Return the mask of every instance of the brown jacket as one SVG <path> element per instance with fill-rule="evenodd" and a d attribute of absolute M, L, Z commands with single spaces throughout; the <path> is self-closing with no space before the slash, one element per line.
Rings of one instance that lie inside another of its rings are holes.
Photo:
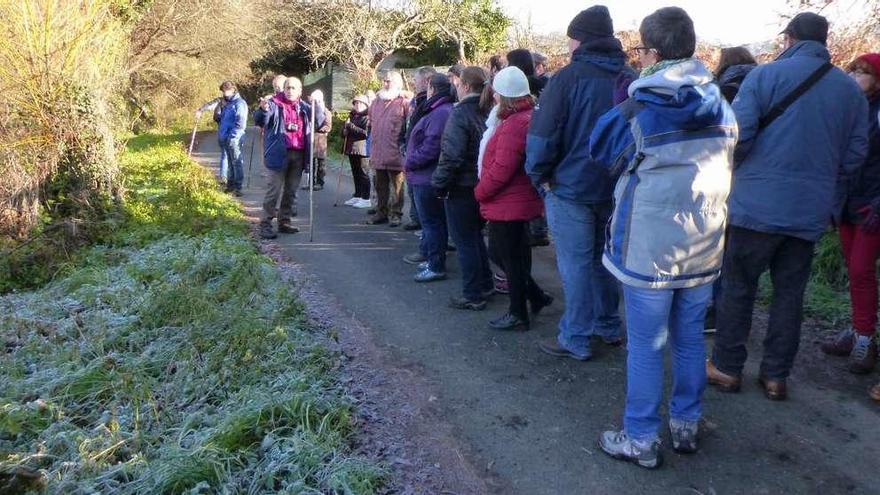
<path fill-rule="evenodd" d="M 370 151 L 372 168 L 379 170 L 393 170 L 402 171 L 404 167 L 403 158 L 400 151 L 398 140 L 402 127 L 409 116 L 409 100 L 402 96 L 389 100 L 384 100 L 379 96 L 370 107 L 369 112 L 371 127 L 371 140 Z"/>
<path fill-rule="evenodd" d="M 323 123 L 317 123 L 316 125 L 314 137 L 314 157 L 319 158 L 326 159 L 327 155 L 328 141 L 328 135 L 332 127 L 332 111 L 328 108 L 324 108 L 324 112 L 325 118 Z"/>

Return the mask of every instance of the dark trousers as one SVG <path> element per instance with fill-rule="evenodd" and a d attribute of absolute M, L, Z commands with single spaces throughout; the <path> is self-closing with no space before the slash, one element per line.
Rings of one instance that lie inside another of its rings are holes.
<path fill-rule="evenodd" d="M 457 248 L 456 253 L 462 273 L 462 296 L 471 301 L 479 301 L 484 299 L 483 294 L 493 288 L 492 274 L 490 268 L 487 248 L 482 233 L 484 222 L 480 216 L 479 205 L 475 198 L 473 189 L 458 189 L 451 191 L 446 201 L 445 208 L 449 232 Z"/>
<path fill-rule="evenodd" d="M 783 379 L 788 376 L 799 346 L 804 294 L 810 274 L 815 243 L 783 234 L 771 234 L 730 226 L 727 233 L 727 243 L 722 271 L 722 287 L 720 301 L 717 306 L 717 331 L 712 359 L 717 368 L 725 373 L 737 376 L 741 375 L 747 356 L 746 346 L 751 328 L 753 308 L 760 277 L 769 267 L 773 290 L 768 327 L 763 344 L 764 353 L 760 368 L 760 376 L 772 379 Z"/>
<path fill-rule="evenodd" d="M 410 185 L 419 214 L 419 219 L 422 226 L 422 237 L 420 243 L 421 254 L 427 258 L 430 270 L 439 273 L 445 273 L 446 253 L 448 234 L 446 217 L 443 200 L 439 199 L 433 187 L 429 185 Z"/>
<path fill-rule="evenodd" d="M 367 200 L 370 200 L 370 180 L 366 170 L 369 165 L 369 158 L 350 154 L 349 159 L 355 189 L 354 196 L 355 197 Z"/>
<path fill-rule="evenodd" d="M 531 254 L 529 226 L 529 221 L 514 221 L 500 222 L 490 221 L 489 226 L 489 248 L 493 255 L 493 259 L 499 261 L 507 277 L 510 289 L 510 301 L 509 312 L 525 321 L 529 321 L 527 300 L 534 305 L 543 301 L 544 293 L 531 276 L 532 259 Z"/>
<path fill-rule="evenodd" d="M 418 211 L 418 206 L 415 200 L 413 187 L 407 183 L 407 190 L 410 202 L 409 217 L 412 224 L 420 225 L 420 219 Z"/>
<path fill-rule="evenodd" d="M 319 185 L 323 187 L 325 184 L 324 180 L 325 178 L 325 163 L 326 159 L 317 157 L 314 160 L 313 168 L 315 172 L 314 181 L 314 185 Z"/>
<path fill-rule="evenodd" d="M 304 165 L 304 150 L 288 150 L 287 158 L 284 168 L 280 170 L 267 169 L 268 181 L 266 194 L 264 198 L 262 219 L 263 223 L 270 223 L 276 215 L 281 223 L 289 223 L 292 216 L 296 216 L 297 210 L 296 194 L 301 181 Z"/>

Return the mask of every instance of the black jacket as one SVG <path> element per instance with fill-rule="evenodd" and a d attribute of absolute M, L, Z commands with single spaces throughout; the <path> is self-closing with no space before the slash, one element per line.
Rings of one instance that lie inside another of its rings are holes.
<path fill-rule="evenodd" d="M 876 199 L 880 200 L 880 96 L 876 96 L 869 106 L 869 151 L 865 162 L 861 169 L 848 179 L 847 183 L 845 208 L 843 214 L 843 220 L 849 223 L 859 224 L 864 221 L 865 214 L 861 211 Z"/>
<path fill-rule="evenodd" d="M 432 186 L 437 189 L 446 190 L 454 193 L 454 189 L 473 189 L 478 182 L 477 163 L 481 138 L 486 128 L 486 114 L 482 112 L 479 106 L 479 95 L 468 95 L 454 107 L 445 127 L 442 137 L 439 163 L 432 177 Z"/>

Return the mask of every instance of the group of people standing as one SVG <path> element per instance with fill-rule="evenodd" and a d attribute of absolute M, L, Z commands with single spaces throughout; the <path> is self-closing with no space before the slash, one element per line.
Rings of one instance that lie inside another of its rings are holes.
<path fill-rule="evenodd" d="M 773 295 L 758 382 L 768 400 L 783 400 L 799 343 L 805 292 L 816 242 L 831 224 L 839 229 L 850 280 L 854 323 L 821 346 L 827 354 L 850 356 L 852 372 L 866 373 L 875 367 L 878 299 L 876 268 L 880 243 L 880 54 L 861 55 L 843 70 L 832 65 L 826 44 L 829 26 L 825 17 L 811 13 L 798 14 L 783 30 L 784 48 L 775 61 L 759 66 L 745 48 L 725 49 L 714 74 L 695 56 L 696 40 L 693 22 L 682 8 L 665 7 L 645 17 L 640 26 L 640 45 L 626 51 L 615 35 L 607 7 L 597 5 L 580 12 L 568 26 L 570 62 L 551 77 L 545 72 L 546 58 L 520 49 L 490 60 L 489 68 L 453 66 L 445 75 L 426 67 L 416 72 L 416 97 L 404 95 L 402 75 L 389 71 L 375 99 L 357 95 L 343 132 L 355 182 L 354 205 L 370 201 L 370 168 L 377 200 L 367 224 L 401 226 L 407 187 L 421 234 L 419 252 L 403 259 L 418 266 L 415 282 L 445 279 L 447 250 L 454 243 L 461 271 L 462 291 L 448 305 L 461 310 L 482 310 L 503 278 L 510 302 L 506 313 L 488 323 L 496 330 L 528 330 L 531 317 L 555 301 L 531 276 L 531 247 L 549 226 L 566 305 L 555 338 L 538 343 L 541 351 L 561 358 L 588 361 L 604 346 L 627 345 L 627 387 L 622 430 L 601 433 L 598 444 L 606 454 L 649 468 L 660 466 L 660 406 L 663 399 L 664 350 L 672 347 L 673 376 L 668 427 L 673 449 L 684 454 L 697 451 L 703 392 L 707 383 L 727 392 L 740 391 L 759 276 L 769 269 Z M 299 94 L 285 89 L 285 100 L 261 103 L 256 122 L 264 127 L 272 115 L 283 132 L 306 118 L 289 105 Z M 703 332 L 710 305 L 718 328 L 708 361 Z M 302 154 L 288 136 L 286 151 L 277 160 L 299 161 Z M 622 292 L 625 309 L 625 337 L 618 309 Z M 880 401 L 880 384 L 869 392 Z M 632 56 L 638 59 L 639 72 L 628 62 Z"/>

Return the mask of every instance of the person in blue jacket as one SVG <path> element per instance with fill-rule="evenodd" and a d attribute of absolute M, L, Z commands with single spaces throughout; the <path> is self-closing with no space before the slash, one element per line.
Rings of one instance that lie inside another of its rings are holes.
<path fill-rule="evenodd" d="M 225 81 L 219 86 L 225 101 L 220 116 L 218 135 L 221 147 L 226 154 L 230 167 L 227 184 L 227 191 L 231 192 L 236 196 L 241 196 L 241 190 L 243 183 L 244 173 L 242 147 L 247 125 L 248 111 L 247 104 L 237 91 L 235 84 L 230 81 Z"/>
<path fill-rule="evenodd" d="M 555 243 L 558 268 L 562 279 L 566 310 L 559 323 L 558 337 L 539 343 L 541 351 L 552 355 L 585 361 L 593 357 L 589 337 L 596 336 L 611 345 L 621 344 L 617 284 L 601 263 L 604 229 L 611 212 L 612 181 L 606 169 L 589 158 L 589 135 L 600 116 L 612 108 L 615 81 L 624 69 L 627 58 L 620 41 L 614 37 L 613 25 L 607 7 L 598 5 L 580 12 L 567 27 L 572 61 L 556 73 L 542 93 L 530 124 L 526 147 L 526 172 L 544 198 L 548 223 Z"/>
<path fill-rule="evenodd" d="M 310 148 L 311 132 L 311 106 L 301 99 L 302 85 L 299 79 L 290 76 L 285 82 L 284 91 L 268 98 L 261 99 L 259 108 L 254 115 L 255 125 L 264 129 L 264 163 L 268 173 L 268 187 L 263 203 L 263 211 L 260 228 L 260 237 L 268 239 L 278 237 L 272 226 L 273 218 L 278 217 L 278 232 L 289 234 L 298 232 L 297 228 L 291 225 L 293 217 L 297 216 L 296 194 L 300 184 L 304 167 L 311 162 Z M 278 207 L 280 197 L 280 212 Z"/>
<path fill-rule="evenodd" d="M 834 217 L 839 217 L 843 205 L 842 184 L 863 165 L 868 149 L 867 101 L 855 81 L 841 70 L 831 65 L 827 45 L 828 21 L 815 13 L 803 13 L 794 17 L 784 31 L 784 50 L 773 63 L 756 67 L 745 79 L 732 105 L 740 128 L 740 140 L 736 148 L 733 186 L 729 201 L 729 224 L 714 349 L 706 367 L 709 383 L 724 391 L 734 392 L 740 389 L 759 278 L 769 267 L 773 288 L 772 303 L 758 382 L 769 400 L 784 400 L 787 394 L 786 381 L 799 348 L 804 292 L 808 282 L 815 245 Z M 788 96 L 809 79 L 816 82 L 793 101 Z M 770 111 L 784 100 L 792 101 L 781 113 Z M 767 116 L 778 115 L 773 121 Z"/>
<path fill-rule="evenodd" d="M 698 423 L 702 413 L 701 397 L 706 384 L 703 321 L 713 285 L 721 270 L 727 204 L 738 128 L 733 112 L 713 82 L 714 76 L 694 55 L 696 39 L 693 22 L 685 11 L 676 7 L 661 8 L 640 23 L 641 46 L 636 48 L 644 70 L 628 88 L 630 98 L 599 119 L 590 140 L 591 157 L 619 177 L 614 192 L 615 206 L 602 262 L 622 284 L 626 309 L 627 351 L 627 382 L 623 430 L 603 432 L 598 443 L 605 453 L 650 469 L 661 465 L 658 438 L 661 420 L 659 412 L 663 396 L 665 346 L 672 347 L 673 375 L 668 424 L 674 450 L 687 454 L 697 450 Z"/>

